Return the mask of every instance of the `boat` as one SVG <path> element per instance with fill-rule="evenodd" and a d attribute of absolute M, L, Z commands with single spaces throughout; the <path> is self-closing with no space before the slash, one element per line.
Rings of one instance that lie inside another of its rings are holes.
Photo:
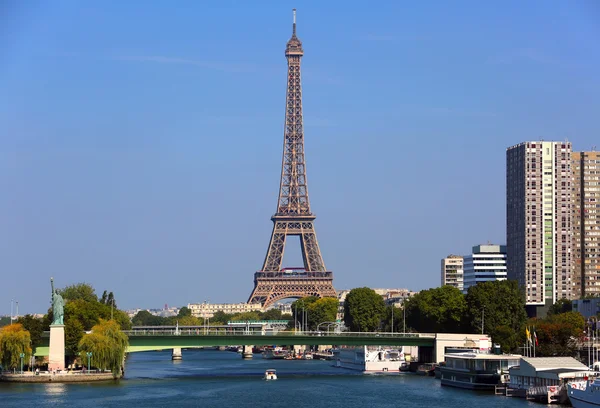
<path fill-rule="evenodd" d="M 347 348 L 340 348 L 333 351 L 335 363 L 335 367 L 357 370 L 366 373 L 399 373 L 401 364 L 405 362 L 404 357 L 403 348 L 370 347 L 366 346 L 361 347 Z"/>
<path fill-rule="evenodd" d="M 285 350 L 279 347 L 274 347 L 276 348 L 269 349 L 265 349 L 262 354 L 263 358 L 266 359 L 285 359 L 288 355 L 289 353 Z"/>
<path fill-rule="evenodd" d="M 465 353 L 454 353 L 445 355 L 445 365 L 440 366 L 441 378 L 441 385 L 476 390 L 495 390 L 496 386 L 508 383 L 509 378 L 508 373 L 509 368 L 519 366 L 521 355 L 505 354 L 493 354 L 483 353 L 467 352 Z"/>
<path fill-rule="evenodd" d="M 313 360 L 313 354 L 309 352 L 305 352 L 302 357 L 302 359 L 307 360 Z"/>
<path fill-rule="evenodd" d="M 434 363 L 423 363 L 425 364 L 420 364 L 417 368 L 416 374 L 418 375 L 429 376 L 434 376 L 435 374 L 435 370 L 437 365 Z"/>
<path fill-rule="evenodd" d="M 277 380 L 276 370 L 274 369 L 267 369 L 265 372 L 264 379 L 267 380 Z"/>
<path fill-rule="evenodd" d="M 410 363 L 405 361 L 401 363 L 399 370 L 402 372 L 406 372 L 410 371 Z"/>
<path fill-rule="evenodd" d="M 567 384 L 567 394 L 571 403 L 574 408 L 585 408 L 600 407 L 600 379 L 595 379 L 593 380 L 571 382 Z"/>

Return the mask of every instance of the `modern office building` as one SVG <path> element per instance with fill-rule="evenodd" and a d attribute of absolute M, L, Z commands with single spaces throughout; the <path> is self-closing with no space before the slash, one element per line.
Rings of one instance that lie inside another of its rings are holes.
<path fill-rule="evenodd" d="M 449 255 L 441 260 L 441 286 L 447 285 L 455 287 L 462 291 L 463 289 L 463 257 L 456 255 Z"/>
<path fill-rule="evenodd" d="M 573 298 L 575 299 L 589 295 L 600 296 L 600 159 L 600 152 L 573 152 L 571 165 L 573 173 L 572 196 L 573 203 L 572 208 L 573 220 Z"/>
<path fill-rule="evenodd" d="M 483 282 L 503 280 L 507 280 L 507 272 L 506 259 L 507 261 L 506 245 L 485 244 L 472 247 L 472 254 L 468 255 L 464 257 L 464 292 L 466 293 L 470 286 L 474 286 L 478 283 Z"/>
<path fill-rule="evenodd" d="M 560 142 L 533 141 L 519 144 L 507 149 L 506 185 L 507 193 L 506 201 L 507 209 L 507 270 L 509 279 L 516 279 L 525 292 L 527 309 L 530 315 L 544 315 L 546 308 L 561 298 L 571 299 L 572 293 L 572 231 L 571 142 Z"/>

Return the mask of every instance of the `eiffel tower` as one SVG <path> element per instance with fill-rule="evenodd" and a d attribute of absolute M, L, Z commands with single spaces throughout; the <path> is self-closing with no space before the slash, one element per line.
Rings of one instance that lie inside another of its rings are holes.
<path fill-rule="evenodd" d="M 265 308 L 279 300 L 287 298 L 299 298 L 307 296 L 336 297 L 336 292 L 333 286 L 333 273 L 327 270 L 322 258 L 314 227 L 315 215 L 311 213 L 309 199 L 305 163 L 301 81 L 301 58 L 303 54 L 302 44 L 296 35 L 296 12 L 294 8 L 293 33 L 291 38 L 287 43 L 285 54 L 288 62 L 288 70 L 284 142 L 281 178 L 277 211 L 271 218 L 274 224 L 273 230 L 269 246 L 262 269 L 255 273 L 254 281 L 255 287 L 247 303 L 259 303 Z M 282 269 L 282 262 L 287 236 L 299 236 L 304 268 L 299 270 Z"/>

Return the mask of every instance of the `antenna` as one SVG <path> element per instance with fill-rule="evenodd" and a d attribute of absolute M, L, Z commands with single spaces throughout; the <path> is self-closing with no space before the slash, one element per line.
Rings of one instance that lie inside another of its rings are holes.
<path fill-rule="evenodd" d="M 293 12 L 293 35 L 297 34 L 296 33 L 296 10 L 294 7 Z"/>

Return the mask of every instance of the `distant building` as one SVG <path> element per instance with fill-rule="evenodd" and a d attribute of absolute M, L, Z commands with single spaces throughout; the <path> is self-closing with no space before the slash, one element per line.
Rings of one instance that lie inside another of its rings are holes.
<path fill-rule="evenodd" d="M 503 280 L 507 280 L 507 268 L 506 264 L 507 258 L 506 249 L 506 245 L 499 245 L 488 244 L 484 245 L 479 245 L 472 247 L 472 254 L 468 255 L 464 257 L 464 293 L 472 286 L 475 286 L 478 282 L 483 282 Z"/>
<path fill-rule="evenodd" d="M 441 260 L 441 285 L 444 286 L 446 285 L 450 286 L 455 287 L 462 291 L 464 286 L 463 267 L 463 257 L 456 255 L 449 255 Z"/>
<path fill-rule="evenodd" d="M 593 298 L 589 299 L 582 299 L 572 300 L 572 309 L 574 312 L 578 312 L 582 314 L 586 320 L 592 317 L 596 317 L 600 312 L 600 298 Z"/>
<path fill-rule="evenodd" d="M 544 315 L 548 307 L 561 298 L 571 299 L 572 285 L 571 281 L 572 269 L 572 234 L 571 142 L 560 142 L 532 141 L 513 146 L 506 150 L 506 186 L 507 264 L 508 278 L 517 280 L 520 286 L 525 292 L 527 309 L 530 315 Z"/>
<path fill-rule="evenodd" d="M 380 295 L 387 304 L 394 304 L 398 306 L 405 300 L 413 296 L 419 292 L 407 290 L 409 289 L 399 288 L 394 289 L 390 288 L 386 289 L 382 288 L 373 288 L 372 290 L 376 293 Z M 338 299 L 340 303 L 340 308 L 343 312 L 343 307 L 345 299 L 350 290 L 338 290 Z"/>
<path fill-rule="evenodd" d="M 573 152 L 571 165 L 573 172 L 572 197 L 573 202 L 572 209 L 573 218 L 572 222 L 573 228 L 573 298 L 579 298 L 588 295 L 600 295 L 600 152 Z"/>
<path fill-rule="evenodd" d="M 188 308 L 190 309 L 192 316 L 202 318 L 209 318 L 213 317 L 215 313 L 220 311 L 229 314 L 257 311 L 262 311 L 262 308 L 260 304 L 237 303 L 231 304 L 212 304 L 205 302 L 204 303 L 194 304 L 188 304 Z"/>

